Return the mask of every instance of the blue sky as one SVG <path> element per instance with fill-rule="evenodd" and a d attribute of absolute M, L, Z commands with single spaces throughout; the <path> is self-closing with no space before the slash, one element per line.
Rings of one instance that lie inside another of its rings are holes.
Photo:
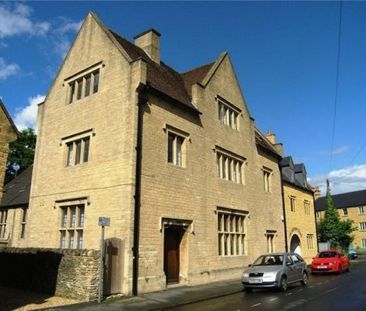
<path fill-rule="evenodd" d="M 305 162 L 312 183 L 323 188 L 326 176 L 330 178 L 334 193 L 366 189 L 366 138 L 363 134 L 363 121 L 366 116 L 366 2 L 343 2 L 339 92 L 335 126 L 334 147 L 331 151 L 331 142 L 335 94 L 339 16 L 339 2 L 124 2 L 0 2 L 0 95 L 18 127 L 33 126 L 37 102 L 45 95 L 59 66 L 83 19 L 89 10 L 93 10 L 105 24 L 130 41 L 137 34 L 154 26 L 161 34 L 161 55 L 163 61 L 181 72 L 216 59 L 220 52 L 227 50 L 233 62 L 251 113 L 262 132 L 273 131 L 284 145 L 285 155 L 292 155 L 296 162 Z"/>

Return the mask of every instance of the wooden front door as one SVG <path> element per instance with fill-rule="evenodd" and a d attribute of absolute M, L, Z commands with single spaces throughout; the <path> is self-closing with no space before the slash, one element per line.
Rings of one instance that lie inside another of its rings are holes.
<path fill-rule="evenodd" d="M 182 230 L 178 227 L 165 227 L 164 248 L 164 270 L 167 280 L 167 284 L 175 283 L 179 283 L 179 274 L 180 252 L 180 245 L 182 234 Z"/>

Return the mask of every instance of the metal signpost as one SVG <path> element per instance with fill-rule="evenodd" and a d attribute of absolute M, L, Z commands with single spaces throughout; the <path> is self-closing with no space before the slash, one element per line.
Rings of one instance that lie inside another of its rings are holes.
<path fill-rule="evenodd" d="M 99 284 L 98 303 L 100 303 L 102 299 L 103 295 L 103 276 L 104 268 L 103 264 L 104 258 L 104 238 L 105 226 L 110 226 L 110 218 L 104 217 L 99 217 L 98 224 L 101 228 L 100 250 L 100 265 Z"/>

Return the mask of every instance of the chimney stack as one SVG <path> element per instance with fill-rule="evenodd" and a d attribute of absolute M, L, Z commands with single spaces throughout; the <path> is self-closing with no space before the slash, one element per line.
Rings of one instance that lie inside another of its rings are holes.
<path fill-rule="evenodd" d="M 321 196 L 321 192 L 319 188 L 320 187 L 316 187 L 314 193 L 314 199 L 316 200 Z"/>
<path fill-rule="evenodd" d="M 270 131 L 269 133 L 265 135 L 268 140 L 274 145 L 276 144 L 276 135 Z"/>
<path fill-rule="evenodd" d="M 135 45 L 139 47 L 145 51 L 145 52 L 155 63 L 160 64 L 160 33 L 154 29 L 152 28 L 134 37 L 135 41 L 134 40 Z"/>

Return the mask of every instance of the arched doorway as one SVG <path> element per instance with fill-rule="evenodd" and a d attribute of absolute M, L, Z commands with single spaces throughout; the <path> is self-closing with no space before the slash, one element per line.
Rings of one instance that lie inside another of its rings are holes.
<path fill-rule="evenodd" d="M 291 239 L 290 246 L 290 251 L 298 254 L 301 255 L 301 242 L 297 234 L 294 234 Z"/>

